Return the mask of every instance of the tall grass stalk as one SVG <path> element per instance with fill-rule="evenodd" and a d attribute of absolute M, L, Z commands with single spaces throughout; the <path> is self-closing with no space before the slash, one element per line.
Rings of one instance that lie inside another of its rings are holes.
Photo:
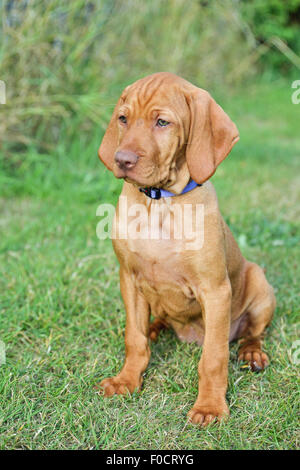
<path fill-rule="evenodd" d="M 136 0 L 112 0 L 93 1 L 75 0 L 71 2 L 30 0 L 2 1 L 1 18 L 0 79 L 5 81 L 7 92 L 6 105 L 0 107 L 0 143 L 5 160 L 9 165 L 22 161 L 22 152 L 32 145 L 39 151 L 50 153 L 61 139 L 68 141 L 80 133 L 87 133 L 99 125 L 100 132 L 105 126 L 121 88 L 140 77 L 158 71 L 170 71 L 181 75 L 202 87 L 211 88 L 230 83 L 235 79 L 234 70 L 239 68 L 240 61 L 253 51 L 253 42 L 246 32 L 233 0 L 205 2 L 197 1 L 171 0 L 144 2 Z M 251 71 L 247 68 L 242 75 L 238 74 L 239 81 Z"/>

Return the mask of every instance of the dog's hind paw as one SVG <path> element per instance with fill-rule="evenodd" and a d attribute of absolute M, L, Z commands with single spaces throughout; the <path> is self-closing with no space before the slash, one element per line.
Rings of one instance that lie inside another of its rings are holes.
<path fill-rule="evenodd" d="M 238 361 L 242 363 L 241 368 L 250 368 L 252 372 L 259 372 L 264 370 L 269 364 L 269 360 L 267 354 L 262 351 L 260 347 L 260 344 L 253 341 L 246 342 L 241 345 L 238 355 Z"/>
<path fill-rule="evenodd" d="M 149 337 L 151 341 L 157 341 L 157 339 L 159 335 L 161 330 L 169 328 L 168 327 L 168 325 L 163 321 L 159 319 L 156 319 L 150 324 L 149 329 Z"/>

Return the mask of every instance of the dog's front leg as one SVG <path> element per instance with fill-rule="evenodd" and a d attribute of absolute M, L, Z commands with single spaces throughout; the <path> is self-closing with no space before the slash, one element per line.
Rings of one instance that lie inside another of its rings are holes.
<path fill-rule="evenodd" d="M 104 389 L 104 396 L 110 396 L 114 394 L 125 394 L 129 391 L 131 394 L 136 389 L 140 389 L 143 380 L 142 375 L 148 365 L 150 357 L 149 338 L 148 340 L 150 311 L 149 305 L 143 296 L 138 290 L 135 285 L 131 274 L 124 269 L 120 268 L 120 281 L 121 293 L 124 301 L 126 312 L 125 347 L 125 361 L 122 369 L 118 375 L 114 377 L 105 379 L 100 383 L 100 387 Z"/>
<path fill-rule="evenodd" d="M 207 425 L 216 418 L 219 420 L 229 415 L 229 410 L 227 405 L 225 396 L 227 388 L 228 365 L 229 355 L 229 340 L 231 305 L 231 289 L 230 282 L 227 280 L 213 289 L 211 285 L 206 289 L 204 287 L 198 297 L 203 309 L 203 316 L 205 324 L 205 335 L 202 354 L 198 367 L 199 379 L 199 389 L 197 399 L 193 407 L 188 414 L 190 421 L 196 424 Z"/>

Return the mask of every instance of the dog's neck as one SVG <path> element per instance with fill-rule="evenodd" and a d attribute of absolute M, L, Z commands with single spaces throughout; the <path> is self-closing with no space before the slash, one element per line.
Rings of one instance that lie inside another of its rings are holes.
<path fill-rule="evenodd" d="M 178 196 L 182 194 L 190 191 L 199 185 L 191 178 L 185 158 L 179 167 L 179 165 L 175 166 L 174 164 L 171 168 L 168 180 L 168 183 L 160 185 L 159 187 L 142 187 L 138 189 L 147 196 L 152 199 L 159 199 L 162 197 L 167 197 Z"/>
<path fill-rule="evenodd" d="M 169 180 L 168 184 L 162 187 L 162 188 L 175 194 L 180 195 L 191 179 L 191 178 L 185 158 L 181 163 L 179 158 L 176 165 L 170 170 Z"/>

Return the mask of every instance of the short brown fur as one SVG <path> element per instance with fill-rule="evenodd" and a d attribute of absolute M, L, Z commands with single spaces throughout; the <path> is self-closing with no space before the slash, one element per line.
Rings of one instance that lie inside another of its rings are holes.
<path fill-rule="evenodd" d="M 181 340 L 195 341 L 204 347 L 198 367 L 199 380 L 198 397 L 188 415 L 191 422 L 205 426 L 215 419 L 222 419 L 229 414 L 226 397 L 229 351 L 229 341 L 241 338 L 239 359 L 248 362 L 253 370 L 263 370 L 268 364 L 268 358 L 261 348 L 264 330 L 271 320 L 275 306 L 275 297 L 262 269 L 244 258 L 230 230 L 221 216 L 215 191 L 209 179 L 239 139 L 237 127 L 207 92 L 172 74 L 158 73 L 140 80 L 125 89 L 118 102 L 99 150 L 99 157 L 116 177 L 125 179 L 122 195 L 126 196 L 128 206 L 139 203 L 145 206 L 149 215 L 154 206 L 159 206 L 166 215 L 173 204 L 204 204 L 204 243 L 201 249 L 194 251 L 182 250 L 182 242 L 172 237 L 168 240 L 147 240 L 117 239 L 112 242 L 120 264 L 120 285 L 126 311 L 125 349 L 126 353 L 125 363 L 117 376 L 105 379 L 100 384 L 105 396 L 130 393 L 142 386 L 142 377 L 150 358 L 150 339 L 156 340 L 160 330 L 171 326 Z M 174 192 L 177 197 L 152 200 L 139 191 L 140 186 L 154 186 Z M 117 151 L 122 155 L 136 155 L 137 162 L 131 168 L 125 169 L 116 163 Z M 184 194 L 180 194 L 191 178 L 203 185 Z M 116 211 L 115 228 L 123 222 L 122 208 L 119 203 Z M 165 128 L 159 128 L 156 124 L 158 117 L 171 123 Z M 126 116 L 127 123 L 120 122 L 119 116 Z M 150 313 L 156 318 L 150 326 Z"/>

